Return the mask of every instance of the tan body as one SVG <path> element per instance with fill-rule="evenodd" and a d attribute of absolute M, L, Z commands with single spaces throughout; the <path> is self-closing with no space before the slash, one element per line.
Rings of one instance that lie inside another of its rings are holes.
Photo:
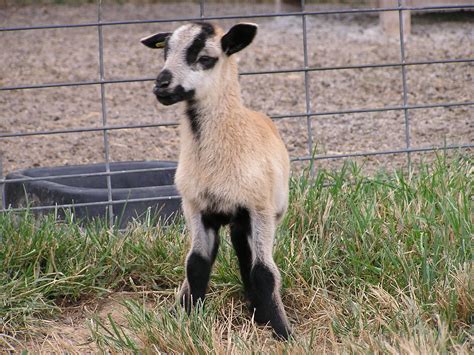
<path fill-rule="evenodd" d="M 231 213 L 238 205 L 267 212 L 280 217 L 284 214 L 287 206 L 289 167 L 289 161 L 286 149 L 272 121 L 263 114 L 251 111 L 240 105 L 236 105 L 228 113 L 217 110 L 206 116 L 208 120 L 203 122 L 202 133 L 199 142 L 195 141 L 189 122 L 185 121 L 181 125 L 181 149 L 176 179 L 177 187 L 184 199 L 201 211 L 210 209 L 215 200 L 219 201 L 219 212 Z M 210 193 L 212 201 L 209 201 Z"/>
<path fill-rule="evenodd" d="M 161 33 L 146 38 L 141 42 L 150 47 L 164 47 L 167 54 L 165 66 L 158 76 L 154 91 L 159 101 L 166 105 L 186 101 L 186 111 L 180 123 L 181 147 L 175 182 L 182 197 L 184 217 L 191 236 L 191 247 L 186 260 L 186 276 L 179 294 L 180 301 L 188 311 L 200 301 L 204 299 L 211 271 L 219 246 L 219 228 L 229 224 L 231 240 L 237 255 L 247 300 L 256 321 L 271 324 L 278 338 L 287 339 L 291 332 L 280 295 L 280 274 L 272 256 L 276 227 L 286 211 L 288 200 L 289 159 L 287 151 L 273 122 L 264 114 L 252 111 L 242 105 L 237 66 L 233 54 L 246 47 L 256 34 L 256 24 L 238 24 L 225 34 L 219 27 L 206 23 L 183 25 L 171 34 Z"/>

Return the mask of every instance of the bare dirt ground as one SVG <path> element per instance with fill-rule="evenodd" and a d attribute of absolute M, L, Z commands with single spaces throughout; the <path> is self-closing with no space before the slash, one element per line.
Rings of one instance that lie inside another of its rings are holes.
<path fill-rule="evenodd" d="M 121 326 L 127 326 L 125 315 L 127 311 L 122 302 L 126 300 L 146 300 L 147 303 L 151 303 L 145 295 L 138 292 L 117 292 L 109 295 L 109 296 L 99 300 L 84 301 L 75 306 L 63 307 L 61 315 L 53 320 L 44 320 L 44 326 L 35 330 L 37 333 L 34 337 L 15 348 L 18 350 L 26 349 L 34 353 L 62 353 L 66 352 L 72 354 L 99 353 L 100 349 L 93 340 L 91 333 L 91 319 L 97 319 L 109 326 L 109 317 L 113 319 L 115 323 Z"/>
<path fill-rule="evenodd" d="M 97 80 L 99 75 L 98 32 L 96 27 L 8 32 L 0 32 L 0 86 Z M 0 134 L 98 127 L 102 125 L 100 89 L 98 85 L 0 92 Z M 365 15 L 324 15 L 307 17 L 309 67 L 351 65 L 373 63 L 395 63 L 400 61 L 399 37 L 384 35 L 379 28 L 378 16 Z M 317 71 L 309 73 L 309 88 L 312 110 L 319 112 L 365 108 L 376 108 L 403 105 L 401 68 L 396 67 L 370 69 Z M 404 111 L 382 112 L 319 116 L 311 120 L 311 131 L 318 154 L 338 154 L 406 148 Z M 0 138 L 0 155 L 5 173 L 21 168 L 99 162 L 104 160 L 104 141 L 102 131 L 80 133 Z M 460 16 L 448 15 L 413 16 L 411 33 L 406 44 L 407 61 L 473 58 L 474 17 L 471 13 Z M 140 38 L 151 33 L 176 28 L 178 23 L 103 27 L 105 79 L 122 79 L 157 76 L 163 61 L 161 52 L 148 50 L 139 43 Z M 302 19 L 297 17 L 250 19 L 260 25 L 259 33 L 252 46 L 239 54 L 240 71 L 266 70 L 303 67 Z M 411 66 L 407 67 L 408 104 L 473 101 L 473 62 Z M 160 107 L 152 94 L 152 82 L 109 84 L 105 86 L 107 123 L 112 126 L 177 121 L 183 117 L 182 107 Z M 409 110 L 411 147 L 474 143 L 474 109 L 472 106 Z M 273 115 L 306 112 L 303 72 L 271 75 L 240 76 L 244 102 L 254 109 Z M 179 139 L 176 126 L 139 129 L 114 130 L 110 132 L 110 153 L 112 161 L 163 159 L 177 159 Z M 17 26 L 93 22 L 97 19 L 96 4 L 77 6 L 0 6 L 0 23 L 4 26 Z M 103 13 L 105 21 L 199 16 L 199 5 L 187 2 L 149 5 L 120 4 L 106 0 Z M 292 157 L 308 156 L 306 117 L 280 119 L 277 123 Z M 275 10 L 273 5 L 258 4 L 241 6 L 208 4 L 205 15 L 270 12 Z M 367 169 L 383 166 L 389 168 L 406 163 L 406 155 L 364 158 Z M 226 28 L 238 20 L 215 21 Z M 335 162 L 319 161 L 319 166 L 334 166 Z"/>

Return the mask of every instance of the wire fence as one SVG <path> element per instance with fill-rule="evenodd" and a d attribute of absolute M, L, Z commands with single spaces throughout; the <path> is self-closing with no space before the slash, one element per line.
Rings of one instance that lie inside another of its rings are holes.
<path fill-rule="evenodd" d="M 200 17 L 186 17 L 162 19 L 112 21 L 103 21 L 102 1 L 99 0 L 97 6 L 97 21 L 77 24 L 61 24 L 8 27 L 0 27 L 0 33 L 16 31 L 32 31 L 36 30 L 97 27 L 99 66 L 98 79 L 79 81 L 6 86 L 0 87 L 0 91 L 33 90 L 48 88 L 87 86 L 100 86 L 101 127 L 86 127 L 26 132 L 20 131 L 0 134 L 0 139 L 63 134 L 75 134 L 85 132 L 102 132 L 103 136 L 105 171 L 91 173 L 36 177 L 6 180 L 0 178 L 0 185 L 20 182 L 57 180 L 75 177 L 82 178 L 96 176 L 106 176 L 108 196 L 107 201 L 71 205 L 67 204 L 29 207 L 33 210 L 47 210 L 83 206 L 103 205 L 108 207 L 108 217 L 111 223 L 114 219 L 113 205 L 128 202 L 157 201 L 174 197 L 155 197 L 125 200 L 113 200 L 111 176 L 144 172 L 158 171 L 162 168 L 115 171 L 110 170 L 109 132 L 117 130 L 157 127 L 176 126 L 177 122 L 164 122 L 143 124 L 109 125 L 107 118 L 107 100 L 105 94 L 105 85 L 112 84 L 155 81 L 155 77 L 139 77 L 123 79 L 105 79 L 104 74 L 104 39 L 103 28 L 109 26 L 196 21 L 260 18 L 301 17 L 303 52 L 303 68 L 239 72 L 241 76 L 268 75 L 287 73 L 304 73 L 305 112 L 289 112 L 271 116 L 275 120 L 286 118 L 302 118 L 306 119 L 307 141 L 307 155 L 292 157 L 291 161 L 309 161 L 395 154 L 406 154 L 408 167 L 411 167 L 411 154 L 417 152 L 428 152 L 438 150 L 461 149 L 473 148 L 474 144 L 468 143 L 442 146 L 412 147 L 410 133 L 410 111 L 420 109 L 472 106 L 474 101 L 449 102 L 409 105 L 408 95 L 406 67 L 439 64 L 474 63 L 474 58 L 416 61 L 406 61 L 403 16 L 404 11 L 463 10 L 474 10 L 474 5 L 412 6 L 404 6 L 402 1 L 398 0 L 398 6 L 382 8 L 362 8 L 316 11 L 306 11 L 305 1 L 301 0 L 301 11 L 270 13 L 215 16 L 205 16 L 206 4 L 204 0 L 199 1 Z M 398 11 L 399 23 L 399 36 L 400 60 L 396 62 L 355 65 L 312 67 L 308 63 L 307 17 L 322 15 L 378 13 L 389 11 Z M 400 68 L 401 75 L 403 104 L 398 106 L 359 108 L 320 112 L 313 110 L 311 103 L 312 94 L 308 84 L 310 72 L 341 70 L 362 69 L 368 68 Z M 312 117 L 359 113 L 384 112 L 388 111 L 402 111 L 404 116 L 405 146 L 397 149 L 378 151 L 367 151 L 343 154 L 328 154 L 314 155 L 314 142 L 312 130 Z M 17 211 L 24 208 L 9 209 Z"/>

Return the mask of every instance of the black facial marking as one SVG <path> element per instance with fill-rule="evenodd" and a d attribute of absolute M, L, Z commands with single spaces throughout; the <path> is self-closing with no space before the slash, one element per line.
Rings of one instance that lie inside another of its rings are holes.
<path fill-rule="evenodd" d="M 165 89 L 171 84 L 172 78 L 172 74 L 169 70 L 165 69 L 166 70 L 161 71 L 156 80 L 155 84 L 158 89 Z"/>
<path fill-rule="evenodd" d="M 196 62 L 197 59 L 200 52 L 204 47 L 207 39 L 215 35 L 215 31 L 213 26 L 211 24 L 203 22 L 204 23 L 195 23 L 201 26 L 201 31 L 191 44 L 186 51 L 186 61 L 189 66 Z"/>
<path fill-rule="evenodd" d="M 236 214 L 233 219 L 230 226 L 231 241 L 236 253 L 239 263 L 241 276 L 245 291 L 246 298 L 253 304 L 254 291 L 251 289 L 250 274 L 252 263 L 252 255 L 248 239 L 251 235 L 251 221 L 248 209 L 240 207 L 237 210 Z"/>
<path fill-rule="evenodd" d="M 201 128 L 200 127 L 200 121 L 197 103 L 195 100 L 192 99 L 187 101 L 187 108 L 186 112 L 191 125 L 191 129 L 193 134 L 198 141 L 199 141 Z"/>
<path fill-rule="evenodd" d="M 174 104 L 178 102 L 192 100 L 196 92 L 193 90 L 186 91 L 180 84 L 172 91 L 170 91 L 166 88 L 160 88 L 156 86 L 153 91 L 157 98 L 159 102 L 166 106 Z"/>
<path fill-rule="evenodd" d="M 169 41 L 170 37 L 167 37 L 165 41 L 164 54 L 164 59 L 166 60 L 168 56 L 169 50 L 170 52 L 170 48 Z"/>
<path fill-rule="evenodd" d="M 198 62 L 202 67 L 204 70 L 208 70 L 213 68 L 217 62 L 219 58 L 207 56 L 201 56 L 198 60 Z"/>

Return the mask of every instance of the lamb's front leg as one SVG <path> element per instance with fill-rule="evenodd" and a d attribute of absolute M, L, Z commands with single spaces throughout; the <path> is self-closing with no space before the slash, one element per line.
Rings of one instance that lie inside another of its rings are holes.
<path fill-rule="evenodd" d="M 190 204 L 183 200 L 183 209 L 187 226 L 190 231 L 192 241 L 190 250 L 187 256 L 185 265 L 186 273 L 186 277 L 181 288 L 179 295 L 180 302 L 189 314 L 190 310 L 199 300 L 204 301 L 212 267 L 216 257 L 219 245 L 219 241 L 218 228 L 213 228 L 203 222 L 203 217 L 201 213 L 193 208 Z"/>
<path fill-rule="evenodd" d="M 259 212 L 253 211 L 251 215 L 253 260 L 250 274 L 251 292 L 250 298 L 254 308 L 255 314 L 255 319 L 259 322 L 269 322 L 278 338 L 287 339 L 291 333 L 290 325 L 286 315 L 280 294 L 280 273 L 273 259 L 272 251 L 275 232 L 275 219 L 274 214 L 265 212 Z"/>

